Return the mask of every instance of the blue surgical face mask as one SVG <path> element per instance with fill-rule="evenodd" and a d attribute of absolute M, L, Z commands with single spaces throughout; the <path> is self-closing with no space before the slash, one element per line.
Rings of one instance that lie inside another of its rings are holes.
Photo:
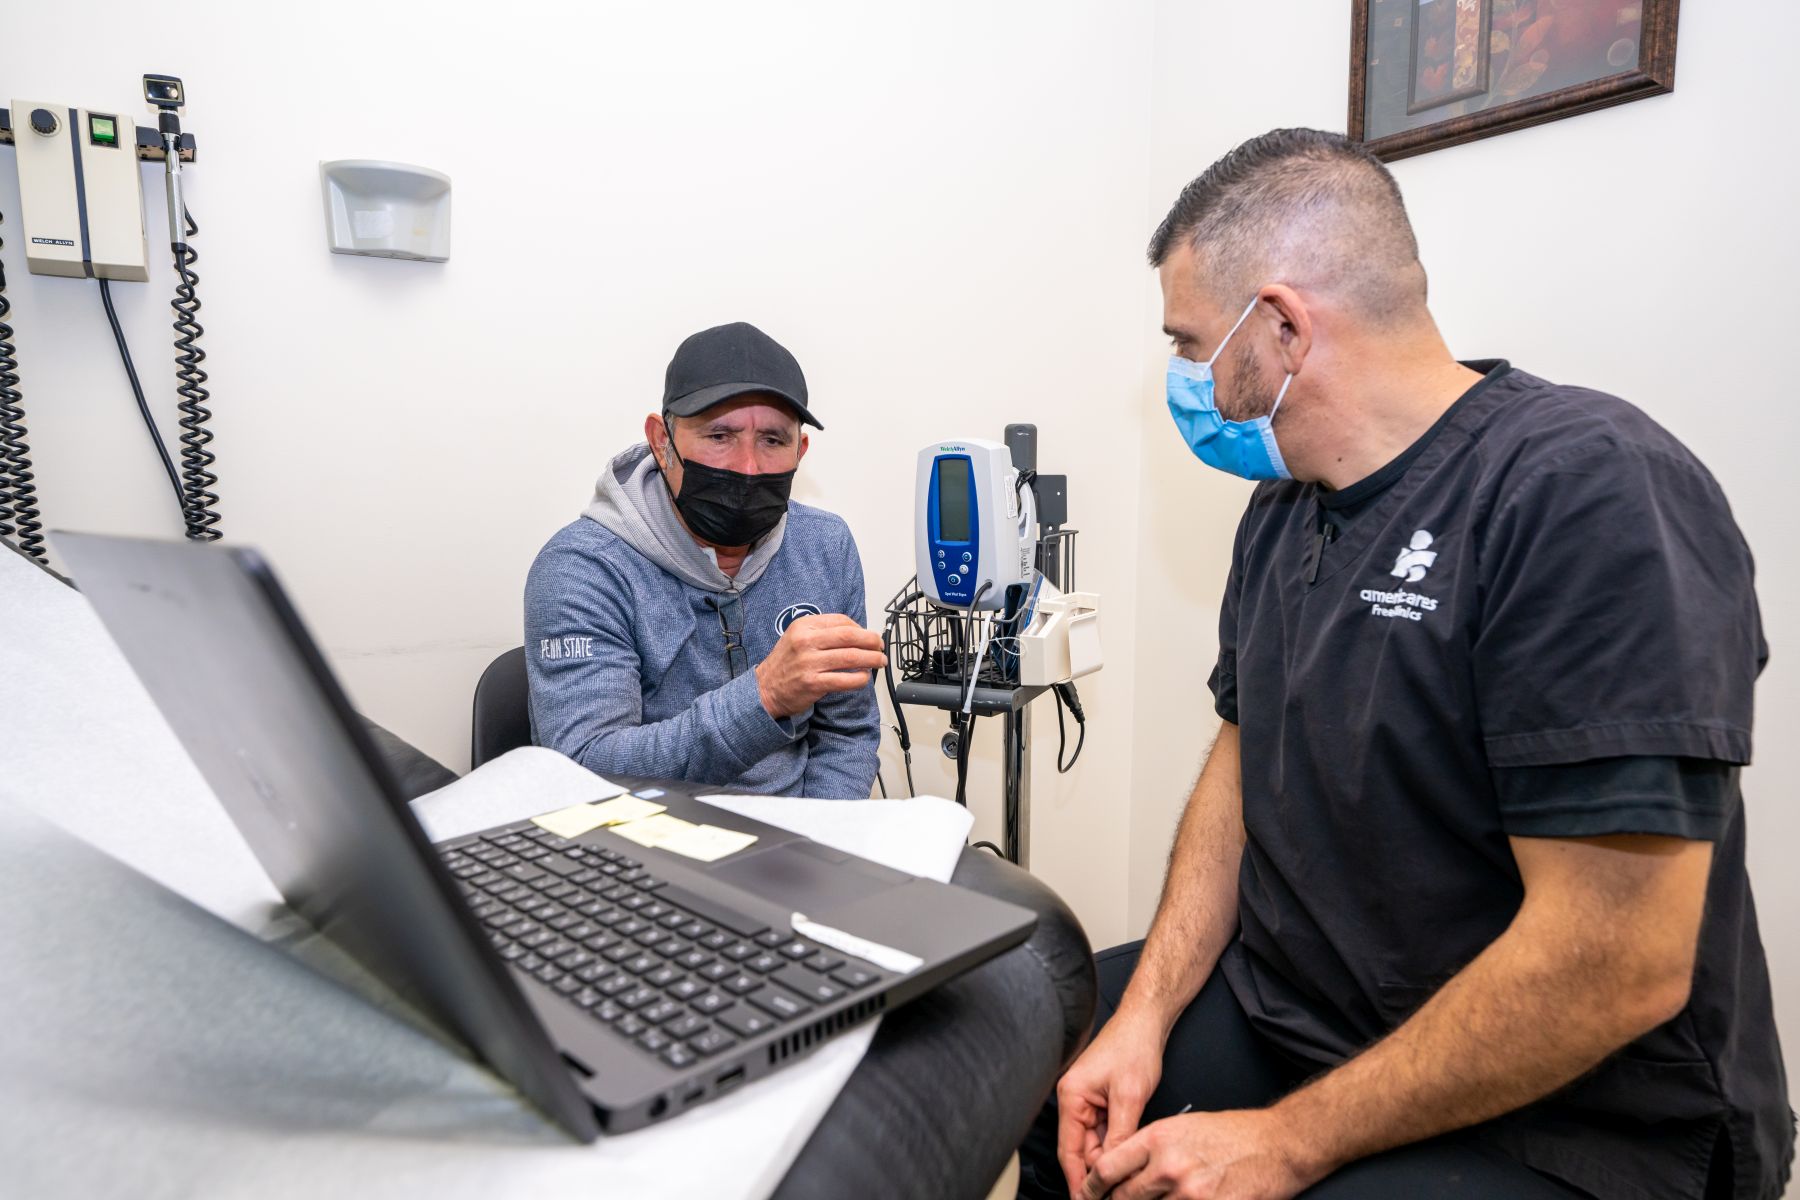
<path fill-rule="evenodd" d="M 1280 452 L 1271 424 L 1293 376 L 1288 374 L 1269 414 L 1244 421 L 1225 421 L 1215 405 L 1212 365 L 1258 302 L 1254 298 L 1206 363 L 1196 363 L 1176 355 L 1171 357 L 1166 378 L 1168 407 L 1177 426 L 1193 453 L 1208 466 L 1251 480 L 1292 479 Z"/>

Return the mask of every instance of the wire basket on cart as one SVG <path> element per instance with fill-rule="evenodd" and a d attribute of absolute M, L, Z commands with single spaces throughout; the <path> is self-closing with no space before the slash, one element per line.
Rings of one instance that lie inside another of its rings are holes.
<path fill-rule="evenodd" d="M 1074 589 L 1074 529 L 1059 529 L 1040 540 L 1039 568 L 1031 584 L 1011 589 L 1001 612 L 982 613 L 939 607 L 926 598 L 914 576 L 887 602 L 883 644 L 893 669 L 904 682 L 967 686 L 972 673 L 978 688 L 1006 688 L 1019 686 L 1018 634 L 1029 626 L 1043 580 L 1067 591 Z"/>

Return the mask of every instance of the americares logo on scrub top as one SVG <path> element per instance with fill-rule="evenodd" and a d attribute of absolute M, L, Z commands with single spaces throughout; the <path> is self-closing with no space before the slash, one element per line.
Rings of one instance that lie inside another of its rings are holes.
<path fill-rule="evenodd" d="M 1411 583 L 1420 581 L 1434 564 L 1438 554 L 1429 550 L 1435 539 L 1429 531 L 1421 529 L 1413 534 L 1408 548 L 1400 553 L 1390 574 Z"/>
<path fill-rule="evenodd" d="M 1425 613 L 1437 610 L 1439 600 L 1408 590 L 1388 591 L 1365 589 L 1360 592 L 1360 599 L 1371 604 L 1369 615 L 1380 618 L 1422 621 Z M 1421 529 L 1414 532 L 1407 547 L 1399 553 L 1389 574 L 1408 583 L 1415 583 L 1423 580 L 1438 558 L 1438 552 L 1429 549 L 1436 539 L 1429 531 Z"/>

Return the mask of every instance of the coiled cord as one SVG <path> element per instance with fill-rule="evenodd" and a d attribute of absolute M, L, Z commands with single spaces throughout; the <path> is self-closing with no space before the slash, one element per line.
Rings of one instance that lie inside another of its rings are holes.
<path fill-rule="evenodd" d="M 5 320 L 10 311 L 10 302 L 5 295 L 4 265 L 0 262 L 0 537 L 15 539 L 18 547 L 41 563 L 47 562 L 26 434 L 12 328 Z"/>
<path fill-rule="evenodd" d="M 203 386 L 209 375 L 198 365 L 207 357 L 196 341 L 205 332 L 195 317 L 201 306 L 197 296 L 198 273 L 193 270 L 198 254 L 185 240 L 172 245 L 176 270 L 180 278 L 172 306 L 176 315 L 174 321 L 177 370 L 182 450 L 181 486 L 182 508 L 188 539 L 211 542 L 221 538 L 220 516 L 214 509 L 220 498 L 210 490 L 219 480 L 209 469 L 217 457 L 206 448 L 214 436 L 205 426 L 212 414 L 205 404 L 211 393 Z M 183 205 L 186 236 L 192 237 L 199 231 L 196 223 Z"/>

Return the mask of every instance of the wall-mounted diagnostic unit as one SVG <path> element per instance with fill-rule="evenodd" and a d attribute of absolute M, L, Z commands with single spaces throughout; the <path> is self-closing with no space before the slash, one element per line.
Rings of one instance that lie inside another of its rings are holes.
<path fill-rule="evenodd" d="M 919 586 L 928 599 L 940 606 L 979 611 L 1002 610 L 1008 587 L 1023 584 L 1031 578 L 1039 533 L 1034 493 L 1021 485 L 1021 474 L 1007 445 L 981 439 L 963 439 L 930 444 L 918 453 L 916 485 L 916 564 Z"/>
<path fill-rule="evenodd" d="M 16 99 L 0 111 L 0 145 L 14 146 L 20 187 L 25 261 L 31 274 L 95 280 L 138 411 L 167 476 L 190 539 L 208 541 L 220 538 L 211 433 L 199 314 L 197 258 L 190 239 L 199 231 L 182 198 L 182 165 L 195 159 L 195 138 L 181 131 L 179 114 L 185 103 L 185 88 L 177 76 L 146 74 L 142 79 L 144 100 L 156 113 L 156 128 L 141 127 L 119 110 L 86 109 L 60 102 Z M 169 238 L 176 283 L 173 301 L 176 392 L 182 432 L 179 471 L 154 419 L 112 301 L 111 281 L 145 282 L 151 278 L 139 161 L 158 161 L 164 166 Z M 42 518 L 28 442 L 19 362 L 10 325 L 4 261 L 0 259 L 0 539 L 45 562 Z"/>
<path fill-rule="evenodd" d="M 27 266 L 34 274 L 144 282 L 149 278 L 143 197 L 138 162 L 135 123 L 114 112 L 91 111 L 58 103 L 14 99 L 11 103 Z"/>

